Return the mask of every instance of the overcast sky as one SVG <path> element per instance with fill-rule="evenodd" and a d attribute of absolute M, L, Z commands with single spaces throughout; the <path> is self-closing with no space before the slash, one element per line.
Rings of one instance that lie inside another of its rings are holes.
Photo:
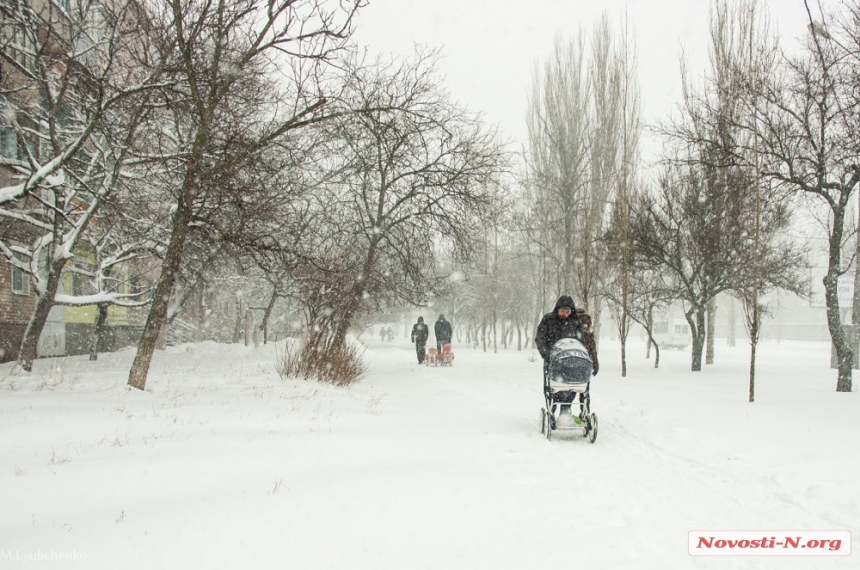
<path fill-rule="evenodd" d="M 371 0 L 358 16 L 356 40 L 373 51 L 409 55 L 415 43 L 441 48 L 444 58 L 440 66 L 452 96 L 473 110 L 483 112 L 487 121 L 498 125 L 505 136 L 526 142 L 525 112 L 533 65 L 549 56 L 554 35 L 559 32 L 570 38 L 581 28 L 588 34 L 604 11 L 619 30 L 626 10 L 637 48 L 644 117 L 650 122 L 667 117 L 681 97 L 679 62 L 683 51 L 693 73 L 702 73 L 707 65 L 709 0 L 532 0 L 528 2 L 508 0 Z M 766 3 L 784 44 L 793 44 L 806 29 L 806 13 L 802 0 L 771 0 Z"/>

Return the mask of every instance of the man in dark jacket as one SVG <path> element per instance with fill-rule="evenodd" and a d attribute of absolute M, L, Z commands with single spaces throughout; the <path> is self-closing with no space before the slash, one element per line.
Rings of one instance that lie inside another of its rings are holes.
<path fill-rule="evenodd" d="M 562 295 L 558 300 L 552 312 L 544 315 L 537 329 L 535 343 L 545 363 L 548 363 L 553 345 L 562 338 L 572 338 L 582 342 L 583 335 L 580 323 L 576 315 L 573 301 L 570 296 Z"/>
<path fill-rule="evenodd" d="M 443 314 L 440 314 L 439 317 L 434 326 L 434 330 L 437 346 L 437 353 L 441 355 L 443 345 L 451 343 L 452 337 L 452 324 L 444 318 Z"/>
<path fill-rule="evenodd" d="M 429 327 L 424 322 L 423 317 L 419 316 L 417 322 L 413 327 L 411 336 L 411 340 L 416 346 L 416 351 L 418 362 L 421 365 L 424 361 L 426 344 L 429 334 Z"/>
<path fill-rule="evenodd" d="M 552 312 L 545 314 L 538 326 L 535 340 L 535 344 L 544 361 L 543 373 L 545 378 L 548 370 L 551 349 L 556 342 L 563 338 L 571 338 L 582 342 L 588 352 L 593 364 L 593 375 L 597 374 L 597 360 L 596 349 L 592 333 L 588 343 L 571 296 L 563 295 L 558 300 Z M 569 412 L 571 404 L 565 403 L 561 405 L 562 413 Z"/>

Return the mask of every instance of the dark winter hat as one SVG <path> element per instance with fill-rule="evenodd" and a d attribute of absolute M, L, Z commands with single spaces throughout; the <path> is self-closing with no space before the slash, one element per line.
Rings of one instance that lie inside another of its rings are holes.
<path fill-rule="evenodd" d="M 442 320 L 444 319 L 444 315 L 443 314 L 439 314 L 438 320 Z"/>
<path fill-rule="evenodd" d="M 423 323 L 424 321 L 423 317 L 419 316 L 417 322 L 419 323 Z"/>

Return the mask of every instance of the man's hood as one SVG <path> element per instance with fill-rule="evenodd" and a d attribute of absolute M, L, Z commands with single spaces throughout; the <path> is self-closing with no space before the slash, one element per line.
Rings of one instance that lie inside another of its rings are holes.
<path fill-rule="evenodd" d="M 575 311 L 575 306 L 572 297 L 567 295 L 563 295 L 559 297 L 553 312 L 557 314 L 559 308 L 567 306 L 571 308 L 572 315 Z"/>

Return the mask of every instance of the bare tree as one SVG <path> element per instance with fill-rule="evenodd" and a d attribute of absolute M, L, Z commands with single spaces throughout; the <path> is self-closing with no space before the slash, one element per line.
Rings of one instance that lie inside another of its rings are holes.
<path fill-rule="evenodd" d="M 150 16 L 152 33 L 177 49 L 159 51 L 166 58 L 176 86 L 164 92 L 165 110 L 173 115 L 174 129 L 167 133 L 162 128 L 164 155 L 171 155 L 172 165 L 182 164 L 172 195 L 171 234 L 154 297 L 127 383 L 143 390 L 157 340 L 167 315 L 169 300 L 183 260 L 185 246 L 193 226 L 209 219 L 207 213 L 219 200 L 225 183 L 240 198 L 253 196 L 254 189 L 244 185 L 243 175 L 267 148 L 305 126 L 325 119 L 326 95 L 321 73 L 332 54 L 341 47 L 352 32 L 353 17 L 363 1 L 344 1 L 330 8 L 323 0 L 239 0 L 232 2 L 186 4 L 177 0 L 169 0 L 153 7 Z"/>
<path fill-rule="evenodd" d="M 778 237 L 783 234 L 790 220 L 789 211 L 785 203 L 773 189 L 762 197 L 761 235 L 768 237 L 760 242 L 760 261 L 754 273 L 747 262 L 753 254 L 754 240 L 752 235 L 755 222 L 754 193 L 750 192 L 750 181 L 744 170 L 734 168 L 725 179 L 726 184 L 714 184 L 715 172 L 697 160 L 687 159 L 666 166 L 661 176 L 656 194 L 644 193 L 638 196 L 633 206 L 632 224 L 634 264 L 662 272 L 673 288 L 674 297 L 685 303 L 685 316 L 691 328 L 693 343 L 691 370 L 700 372 L 704 346 L 707 305 L 711 298 L 724 291 L 745 290 L 756 278 L 771 286 L 796 291 L 802 287 L 804 256 L 793 243 Z"/>
<path fill-rule="evenodd" d="M 615 172 L 608 173 L 615 178 L 608 181 L 615 190 L 612 214 L 612 238 L 606 242 L 611 241 L 615 251 L 606 250 L 607 270 L 612 270 L 605 285 L 606 294 L 621 343 L 621 376 L 627 377 L 626 341 L 630 330 L 633 292 L 631 278 L 630 197 L 638 178 L 639 142 L 641 130 L 641 114 L 636 61 L 636 50 L 625 23 L 624 30 L 612 62 L 620 81 L 614 105 L 619 108 L 617 165 Z M 606 99 L 612 99 L 608 93 Z"/>
<path fill-rule="evenodd" d="M 529 181 L 533 191 L 533 204 L 537 223 L 534 236 L 546 261 L 545 267 L 551 290 L 569 292 L 573 291 L 577 252 L 584 238 L 578 234 L 577 214 L 582 212 L 583 197 L 590 177 L 589 167 L 591 135 L 589 117 L 590 90 L 585 59 L 585 40 L 581 33 L 576 39 L 565 42 L 560 35 L 556 37 L 552 56 L 541 69 L 534 71 L 527 118 L 529 137 L 528 157 Z M 583 303 L 588 303 L 588 299 L 579 299 Z M 578 262 L 586 263 L 584 258 Z"/>
<path fill-rule="evenodd" d="M 809 31 L 816 31 L 822 36 L 826 35 L 825 40 L 831 40 L 836 42 L 847 61 L 852 63 L 841 68 L 840 79 L 852 88 L 855 94 L 860 91 L 860 4 L 855 0 L 842 2 L 842 10 L 835 14 L 827 14 L 821 15 L 828 19 L 827 23 L 833 28 L 832 36 L 824 22 L 815 22 L 809 26 Z M 860 232 L 855 232 L 855 241 L 853 254 L 854 274 L 854 295 L 852 301 L 852 325 L 860 325 Z M 860 228 L 860 209 L 858 211 L 857 228 Z M 855 132 L 853 137 L 855 141 L 860 134 Z M 807 15 L 812 20 L 811 11 Z"/>
<path fill-rule="evenodd" d="M 348 61 L 344 100 L 347 108 L 356 109 L 325 125 L 331 134 L 329 146 L 324 147 L 332 173 L 321 192 L 317 193 L 318 209 L 327 215 L 317 227 L 319 237 L 313 248 L 332 257 L 318 263 L 338 286 L 328 308 L 335 310 L 333 323 L 316 327 L 330 330 L 334 343 L 342 343 L 351 324 L 365 311 L 387 304 L 426 304 L 430 298 L 444 292 L 447 276 L 439 272 L 436 252 L 443 249 L 451 260 L 467 260 L 474 252 L 474 231 L 486 220 L 492 205 L 491 187 L 497 175 L 505 168 L 505 156 L 492 131 L 485 128 L 480 119 L 455 104 L 443 90 L 436 69 L 437 55 L 418 53 L 415 58 L 394 63 L 382 60 L 370 64 L 357 60 Z"/>
<path fill-rule="evenodd" d="M 625 190 L 630 181 L 635 178 L 635 156 L 638 144 L 638 110 L 635 62 L 635 51 L 625 35 L 618 43 L 608 17 L 605 13 L 599 20 L 592 36 L 588 74 L 590 89 L 590 111 L 588 116 L 589 160 L 590 171 L 588 181 L 575 207 L 575 263 L 570 270 L 574 278 L 574 292 L 583 306 L 588 309 L 599 332 L 603 295 L 609 270 L 605 262 L 606 254 L 602 239 L 609 205 L 613 196 Z M 621 321 L 625 334 L 628 323 L 626 319 Z"/>
<path fill-rule="evenodd" d="M 805 49 L 796 56 L 783 56 L 780 67 L 761 88 L 758 139 L 764 177 L 789 192 L 812 199 L 826 207 L 828 236 L 828 264 L 824 284 L 828 327 L 838 358 L 837 391 L 851 391 L 853 354 L 852 341 L 844 335 L 839 310 L 837 288 L 838 277 L 846 271 L 842 255 L 846 237 L 845 226 L 849 203 L 860 181 L 860 148 L 857 141 L 860 116 L 856 102 L 856 86 L 848 79 L 857 60 L 847 56 L 845 46 L 850 45 L 849 40 L 837 41 L 835 31 L 831 34 L 825 24 L 814 20 L 807 4 L 811 31 L 805 39 Z"/>
<path fill-rule="evenodd" d="M 663 310 L 675 299 L 673 293 L 672 288 L 667 285 L 661 273 L 647 268 L 637 268 L 633 267 L 631 273 L 631 279 L 630 318 L 637 322 L 645 329 L 648 340 L 646 351 L 646 358 L 650 357 L 650 349 L 653 345 L 655 354 L 654 367 L 659 368 L 660 350 L 659 344 L 654 337 L 655 314 Z"/>
<path fill-rule="evenodd" d="M 786 228 L 789 215 L 788 202 L 779 203 L 772 188 L 763 189 L 759 183 L 755 157 L 757 104 L 752 88 L 773 70 L 777 46 L 767 32 L 767 22 L 754 0 L 732 2 L 719 0 L 712 6 L 710 68 L 700 88 L 695 87 L 684 71 L 685 94 L 681 118 L 664 130 L 674 145 L 667 153 L 668 160 L 676 164 L 667 172 L 675 172 L 661 182 L 665 199 L 689 200 L 695 194 L 701 202 L 700 217 L 722 230 L 709 235 L 697 235 L 703 228 L 689 230 L 691 248 L 686 254 L 688 266 L 678 272 L 681 296 L 687 303 L 687 318 L 693 333 L 693 370 L 699 370 L 704 340 L 709 337 L 709 354 L 714 333 L 705 334 L 705 324 L 711 329 L 715 312 L 715 296 L 722 291 L 746 291 L 740 298 L 757 300 L 765 288 L 780 283 L 798 292 L 803 288 L 796 272 L 774 272 L 768 263 L 774 256 L 802 263 L 802 251 L 790 247 L 774 233 Z M 666 192 L 666 183 L 677 183 L 685 189 L 671 198 Z M 754 378 L 754 345 L 751 355 L 751 384 Z M 746 252 L 749 261 L 735 257 L 740 250 Z"/>
<path fill-rule="evenodd" d="M 615 268 L 605 260 L 607 254 L 603 240 L 608 218 L 608 206 L 614 199 L 626 203 L 623 196 L 636 178 L 639 131 L 639 107 L 635 73 L 635 50 L 626 31 L 617 39 L 608 18 L 604 16 L 599 21 L 588 43 L 582 34 L 567 42 L 557 37 L 552 56 L 534 75 L 527 117 L 529 135 L 527 183 L 534 209 L 531 236 L 541 256 L 544 298 L 562 292 L 573 294 L 578 305 L 587 308 L 599 327 L 603 299 Z M 619 322 L 626 335 L 630 320 L 624 315 Z M 617 285 L 624 287 L 623 269 Z M 627 314 L 623 304 L 620 314 Z M 623 268 L 623 256 L 618 265 Z"/>
<path fill-rule="evenodd" d="M 81 0 L 64 12 L 47 3 L 35 8 L 21 0 L 11 0 L 0 7 L 3 18 L 4 45 L 2 52 L 4 72 L 0 86 L 0 102 L 4 142 L 14 142 L 5 149 L 2 164 L 12 169 L 13 177 L 0 180 L 0 218 L 4 227 L 0 253 L 9 263 L 30 275 L 36 294 L 36 304 L 21 345 L 19 364 L 29 371 L 35 358 L 38 340 L 53 305 L 65 266 L 74 256 L 80 240 L 102 205 L 118 185 L 121 170 L 147 108 L 149 95 L 158 84 L 160 69 L 146 69 L 125 65 L 132 51 L 149 45 L 142 30 L 139 8 L 135 2 L 98 3 Z M 89 304 L 90 300 L 77 300 L 65 295 L 64 304 Z"/>
<path fill-rule="evenodd" d="M 135 218 L 118 206 L 117 199 L 120 191 L 102 206 L 99 216 L 87 228 L 80 240 L 80 249 L 92 260 L 92 269 L 86 277 L 91 281 L 92 295 L 70 295 L 66 293 L 55 295 L 55 302 L 62 305 L 83 306 L 90 304 L 95 305 L 98 311 L 90 342 L 90 360 L 97 360 L 101 338 L 108 316 L 108 311 L 111 306 L 131 308 L 149 305 L 149 289 L 138 286 L 150 262 L 155 260 L 164 252 L 164 242 L 158 239 L 158 232 L 149 221 Z M 74 268 L 78 273 L 80 278 L 80 268 Z"/>

